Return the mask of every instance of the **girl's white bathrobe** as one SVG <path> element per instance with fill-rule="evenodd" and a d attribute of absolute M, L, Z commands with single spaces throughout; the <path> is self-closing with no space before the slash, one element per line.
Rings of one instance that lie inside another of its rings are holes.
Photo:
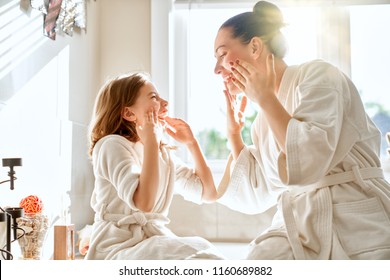
<path fill-rule="evenodd" d="M 95 145 L 92 156 L 95 179 L 95 187 L 91 200 L 91 205 L 96 214 L 91 236 L 90 246 L 85 259 L 119 259 L 123 260 L 136 259 L 179 259 L 202 258 L 218 259 L 222 257 L 215 247 L 205 239 L 197 237 L 179 237 L 173 234 L 165 225 L 170 221 L 167 217 L 170 205 L 175 191 L 180 194 L 186 199 L 201 204 L 202 183 L 193 170 L 173 159 L 168 148 L 162 146 L 159 160 L 160 172 L 160 182 L 155 205 L 151 213 L 144 213 L 138 210 L 133 201 L 133 195 L 138 185 L 143 159 L 143 146 L 141 142 L 133 143 L 118 135 L 109 135 L 99 140 Z"/>
<path fill-rule="evenodd" d="M 277 210 L 271 226 L 252 242 L 252 249 L 247 258 L 271 259 L 390 259 L 390 186 L 384 179 L 379 159 L 380 133 L 366 114 L 357 90 L 350 80 L 335 67 L 322 61 L 313 61 L 302 65 L 288 67 L 283 76 L 277 96 L 281 103 L 292 116 L 287 128 L 286 153 L 281 152 L 261 111 L 252 125 L 252 135 L 253 145 L 244 148 L 235 162 L 230 159 L 219 189 L 221 197 L 218 201 L 235 210 L 251 214 L 260 213 L 275 205 Z"/>

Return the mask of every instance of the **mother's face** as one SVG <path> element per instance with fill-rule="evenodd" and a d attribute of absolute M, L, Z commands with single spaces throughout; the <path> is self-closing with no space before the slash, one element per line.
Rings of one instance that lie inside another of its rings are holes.
<path fill-rule="evenodd" d="M 231 28 L 223 28 L 218 31 L 215 41 L 214 49 L 215 51 L 215 56 L 217 60 L 214 71 L 216 75 L 221 75 L 227 87 L 231 94 L 237 94 L 241 92 L 233 83 L 231 79 L 232 75 L 231 67 L 230 62 L 234 62 L 238 59 L 246 60 L 247 61 L 251 61 L 250 53 L 250 49 L 249 45 L 245 45 L 237 38 L 233 38 L 231 32 Z"/>

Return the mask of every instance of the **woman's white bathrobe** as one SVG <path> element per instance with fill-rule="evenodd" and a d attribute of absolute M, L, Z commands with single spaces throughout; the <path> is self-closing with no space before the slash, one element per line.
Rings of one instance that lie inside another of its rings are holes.
<path fill-rule="evenodd" d="M 350 80 L 335 67 L 322 61 L 313 61 L 302 65 L 288 67 L 283 76 L 277 97 L 292 117 L 287 127 L 286 154 L 281 152 L 261 111 L 252 125 L 252 135 L 253 145 L 244 148 L 235 162 L 230 160 L 218 190 L 223 195 L 218 201 L 235 210 L 250 214 L 262 212 L 277 204 L 277 211 L 270 227 L 252 242 L 252 249 L 247 258 L 269 259 L 390 259 L 390 186 L 384 179 L 379 159 L 380 133 L 366 114 L 357 90 Z"/>
<path fill-rule="evenodd" d="M 173 234 L 165 225 L 170 221 L 167 217 L 174 191 L 182 195 L 186 199 L 201 204 L 202 184 L 199 178 L 195 175 L 193 170 L 173 159 L 167 147 L 162 147 L 159 160 L 160 172 L 160 182 L 155 205 L 151 213 L 144 213 L 138 210 L 133 201 L 133 195 L 138 185 L 143 159 L 143 145 L 139 142 L 133 143 L 118 135 L 109 135 L 99 140 L 94 148 L 92 157 L 95 180 L 95 187 L 91 200 L 91 205 L 96 213 L 92 231 L 90 245 L 86 259 L 119 259 L 123 260 L 136 259 L 180 259 L 203 258 L 218 259 L 222 257 L 215 247 L 205 239 L 197 237 L 179 237 Z"/>

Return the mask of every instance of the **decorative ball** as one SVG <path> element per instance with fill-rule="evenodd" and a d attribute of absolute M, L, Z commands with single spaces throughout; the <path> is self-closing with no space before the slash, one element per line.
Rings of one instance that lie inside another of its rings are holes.
<path fill-rule="evenodd" d="M 43 209 L 43 204 L 42 200 L 38 197 L 34 195 L 29 195 L 21 200 L 19 204 L 20 207 L 24 208 L 25 213 L 29 213 L 32 214 L 37 213 L 41 213 Z"/>

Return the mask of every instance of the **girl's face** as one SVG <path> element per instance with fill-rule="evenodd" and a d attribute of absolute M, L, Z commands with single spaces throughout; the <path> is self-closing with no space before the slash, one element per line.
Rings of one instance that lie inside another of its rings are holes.
<path fill-rule="evenodd" d="M 144 86 L 141 87 L 138 97 L 134 105 L 127 107 L 131 115 L 131 121 L 136 121 L 136 124 L 143 125 L 143 121 L 147 112 L 152 111 L 156 112 L 158 116 L 158 121 L 162 122 L 168 114 L 167 106 L 168 102 L 162 98 L 161 98 L 153 84 L 150 82 L 146 82 Z M 124 116 L 127 120 L 125 112 Z"/>
<path fill-rule="evenodd" d="M 231 32 L 231 28 L 223 28 L 218 31 L 215 41 L 214 50 L 215 48 L 215 56 L 217 60 L 214 71 L 216 75 L 221 75 L 227 87 L 231 94 L 237 94 L 241 91 L 233 84 L 231 79 L 232 75 L 231 67 L 230 62 L 235 62 L 238 58 L 247 61 L 251 61 L 252 59 L 250 56 L 250 45 L 244 45 L 240 40 L 236 38 L 232 38 Z"/>

